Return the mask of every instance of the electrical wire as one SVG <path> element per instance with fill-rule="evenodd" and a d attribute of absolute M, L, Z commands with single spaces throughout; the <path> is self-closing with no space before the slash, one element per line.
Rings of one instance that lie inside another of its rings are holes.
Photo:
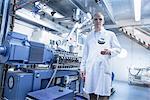
<path fill-rule="evenodd" d="M 49 88 L 50 85 L 55 76 L 58 69 L 59 61 L 59 55 L 57 58 L 57 62 L 54 72 L 47 85 L 46 88 Z"/>

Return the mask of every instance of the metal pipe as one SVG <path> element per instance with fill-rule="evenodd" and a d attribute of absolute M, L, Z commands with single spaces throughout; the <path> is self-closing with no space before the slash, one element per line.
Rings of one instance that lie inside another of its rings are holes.
<path fill-rule="evenodd" d="M 12 16 L 11 20 L 10 31 L 13 31 L 15 19 L 16 6 L 16 0 L 13 0 L 13 1 L 12 5 L 13 3 L 12 10 Z"/>
<path fill-rule="evenodd" d="M 74 0 L 69 0 L 72 4 L 78 8 L 85 13 L 89 12 L 80 4 L 76 1 Z"/>
<path fill-rule="evenodd" d="M 4 5 L 2 9 L 3 9 L 3 15 L 2 13 L 3 17 L 2 15 L 2 21 L 0 35 L 0 45 L 1 45 L 5 38 L 5 37 L 7 30 L 8 23 L 9 15 L 9 5 L 10 7 L 9 3 L 10 5 L 10 0 L 5 0 L 4 3 Z"/>
<path fill-rule="evenodd" d="M 41 1 L 39 0 L 30 0 L 32 1 L 28 1 L 20 5 L 16 5 L 16 10 L 19 9 L 20 9 L 27 5 L 28 4 L 32 4 L 34 2 Z"/>

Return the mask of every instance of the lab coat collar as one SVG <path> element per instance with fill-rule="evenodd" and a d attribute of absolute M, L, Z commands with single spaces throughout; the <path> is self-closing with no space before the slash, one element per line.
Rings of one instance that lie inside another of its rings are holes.
<path fill-rule="evenodd" d="M 93 31 L 96 33 L 102 33 L 106 30 L 105 29 L 104 27 L 101 27 L 101 31 L 97 32 Z"/>

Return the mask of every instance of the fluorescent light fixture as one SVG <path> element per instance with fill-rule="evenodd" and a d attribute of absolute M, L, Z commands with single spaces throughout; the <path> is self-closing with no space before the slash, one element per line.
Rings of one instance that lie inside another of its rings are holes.
<path fill-rule="evenodd" d="M 55 15 L 54 13 L 54 17 L 57 18 L 64 18 L 64 16 L 57 12 L 56 13 Z"/>
<path fill-rule="evenodd" d="M 134 11 L 135 17 L 135 21 L 140 21 L 141 19 L 141 0 L 134 0 Z"/>

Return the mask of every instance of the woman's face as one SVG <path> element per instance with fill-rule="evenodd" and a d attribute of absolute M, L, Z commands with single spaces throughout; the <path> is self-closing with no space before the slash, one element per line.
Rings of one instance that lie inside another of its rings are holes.
<path fill-rule="evenodd" d="M 104 19 L 103 15 L 102 15 L 99 13 L 95 14 L 95 15 L 93 20 L 95 28 L 101 28 L 102 27 L 104 23 Z"/>

